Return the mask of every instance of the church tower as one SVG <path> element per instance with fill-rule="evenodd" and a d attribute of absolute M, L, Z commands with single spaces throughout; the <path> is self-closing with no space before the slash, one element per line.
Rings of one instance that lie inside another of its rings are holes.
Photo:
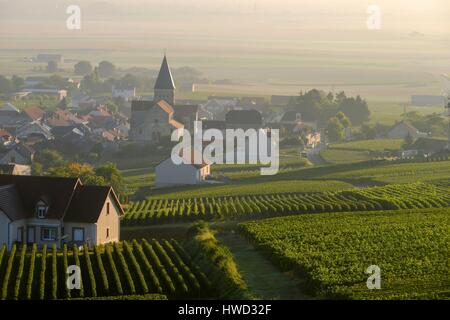
<path fill-rule="evenodd" d="M 164 56 L 158 76 L 154 88 L 154 102 L 156 103 L 161 100 L 164 100 L 172 106 L 174 106 L 175 98 L 175 86 L 171 72 L 167 61 L 166 54 Z"/>

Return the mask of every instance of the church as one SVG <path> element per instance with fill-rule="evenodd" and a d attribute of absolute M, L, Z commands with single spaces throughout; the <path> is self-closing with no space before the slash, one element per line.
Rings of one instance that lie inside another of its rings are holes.
<path fill-rule="evenodd" d="M 168 141 L 163 138 L 169 138 L 174 129 L 186 129 L 192 132 L 194 124 L 198 117 L 198 106 L 194 105 L 176 105 L 175 96 L 176 86 L 165 54 L 154 86 L 154 96 L 153 100 L 132 100 L 130 126 L 130 140 L 136 142 L 148 144 L 158 144 L 162 140 Z"/>

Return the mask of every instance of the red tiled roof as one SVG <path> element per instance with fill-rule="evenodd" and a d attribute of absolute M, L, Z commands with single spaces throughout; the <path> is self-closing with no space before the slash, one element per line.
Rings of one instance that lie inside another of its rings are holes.
<path fill-rule="evenodd" d="M 41 109 L 38 107 L 30 107 L 23 110 L 23 112 L 32 120 L 34 121 L 42 118 L 45 112 Z"/>

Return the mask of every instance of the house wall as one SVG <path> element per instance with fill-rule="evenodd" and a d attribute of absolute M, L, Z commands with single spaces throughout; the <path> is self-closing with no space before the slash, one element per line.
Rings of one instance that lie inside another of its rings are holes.
<path fill-rule="evenodd" d="M 98 220 L 96 224 L 96 238 L 97 244 L 102 244 L 112 242 L 116 242 L 120 240 L 120 210 L 117 206 L 111 194 L 110 194 L 105 202 Z M 111 213 L 107 214 L 107 206 L 108 202 L 110 205 L 110 212 Z M 109 228 L 109 237 L 107 237 L 107 228 Z"/>
<path fill-rule="evenodd" d="M 84 242 L 88 243 L 89 245 L 94 244 L 96 244 L 96 225 L 92 223 L 83 223 L 69 222 L 65 222 L 64 225 L 64 235 L 68 236 L 64 240 L 64 241 L 69 243 L 74 241 L 73 236 L 73 229 L 76 228 L 80 228 L 84 229 Z"/>
<path fill-rule="evenodd" d="M 61 224 L 59 220 L 51 219 L 39 219 L 36 218 L 32 219 L 24 219 L 15 221 L 10 224 L 10 242 L 12 243 L 17 240 L 18 232 L 18 228 L 23 227 L 24 237 L 24 242 L 29 242 L 28 236 L 27 227 L 35 227 L 35 242 L 39 247 L 43 247 L 45 244 L 49 247 L 52 247 L 55 243 L 59 249 L 60 247 L 60 241 L 57 240 L 53 241 L 42 240 L 41 235 L 42 228 L 47 227 L 52 227 L 57 228 L 57 237 L 61 237 Z"/>
<path fill-rule="evenodd" d="M 0 248 L 4 243 L 8 245 L 8 226 L 10 222 L 9 218 L 1 211 L 0 212 Z"/>
<path fill-rule="evenodd" d="M 193 166 L 184 164 L 176 165 L 172 162 L 171 158 L 164 161 L 158 165 L 155 169 L 155 181 L 156 187 L 166 187 L 176 185 L 190 185 L 197 184 L 201 182 L 198 178 L 199 174 L 199 170 Z"/>
<path fill-rule="evenodd" d="M 169 124 L 169 115 L 159 107 L 153 107 L 148 110 L 142 111 L 133 111 L 131 119 L 131 123 L 130 138 L 135 141 L 149 142 L 153 142 L 153 132 L 159 132 L 161 137 L 170 136 L 171 132 L 171 127 Z"/>

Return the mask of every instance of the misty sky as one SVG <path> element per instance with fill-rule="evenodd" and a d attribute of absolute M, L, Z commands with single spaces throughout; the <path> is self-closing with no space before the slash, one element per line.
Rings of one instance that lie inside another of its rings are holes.
<path fill-rule="evenodd" d="M 450 29 L 450 6 L 447 0 L 343 0 L 337 1 L 311 0 L 153 0 L 40 0 L 0 0 L 0 35 L 10 32 L 26 31 L 32 33 L 39 30 L 29 29 L 30 23 L 16 24 L 10 20 L 35 20 L 47 23 L 51 21 L 64 21 L 66 17 L 65 8 L 70 4 L 78 4 L 82 8 L 83 20 L 88 21 L 113 21 L 127 23 L 145 22 L 150 26 L 154 23 L 163 19 L 166 23 L 176 25 L 181 22 L 206 26 L 212 23 L 212 27 L 232 21 L 236 23 L 262 22 L 278 24 L 298 23 L 302 28 L 331 30 L 340 29 L 361 29 L 365 27 L 364 22 L 367 16 L 366 9 L 369 4 L 375 3 L 381 7 L 383 15 L 383 28 L 394 31 L 410 31 L 415 30 L 428 33 L 448 33 Z M 14 28 L 6 27 L 6 20 L 13 24 Z M 52 32 L 57 33 L 57 29 L 53 28 Z M 90 32 L 95 30 L 84 30 Z"/>

